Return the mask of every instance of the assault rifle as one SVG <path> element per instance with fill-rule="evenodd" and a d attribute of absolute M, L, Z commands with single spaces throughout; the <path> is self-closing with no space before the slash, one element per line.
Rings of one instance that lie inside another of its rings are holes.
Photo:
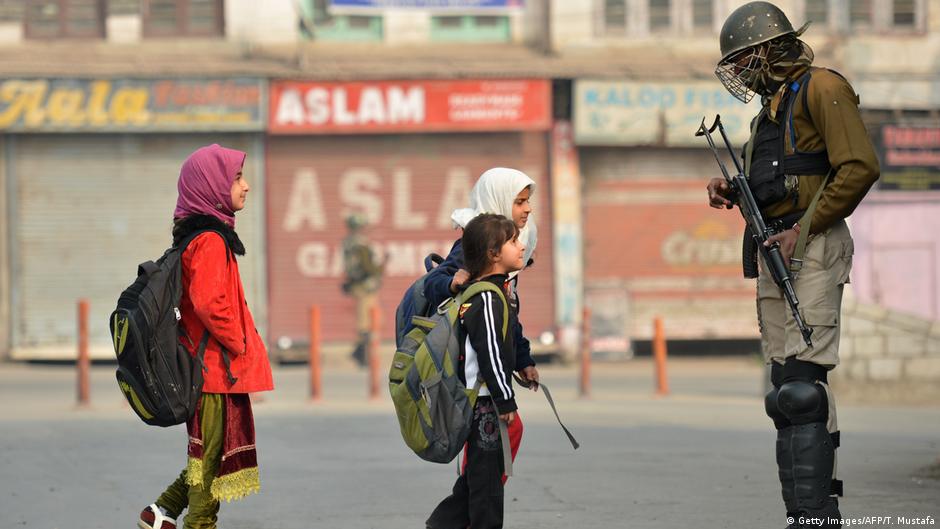
<path fill-rule="evenodd" d="M 736 203 L 747 224 L 748 231 L 754 239 L 764 259 L 764 263 L 769 269 L 775 283 L 782 291 L 804 340 L 808 346 L 812 347 L 811 337 L 813 330 L 806 325 L 799 311 L 799 302 L 792 284 L 793 280 L 780 252 L 780 244 L 776 242 L 766 247 L 764 243 L 775 233 L 765 223 L 749 186 L 743 170 L 735 154 L 721 123 L 719 114 L 710 128 L 706 126 L 704 117 L 695 135 L 705 137 L 712 152 L 731 191 L 731 200 Z M 737 174 L 732 177 L 722 161 L 712 136 L 716 128 L 719 130 L 725 145 L 737 170 Z"/>

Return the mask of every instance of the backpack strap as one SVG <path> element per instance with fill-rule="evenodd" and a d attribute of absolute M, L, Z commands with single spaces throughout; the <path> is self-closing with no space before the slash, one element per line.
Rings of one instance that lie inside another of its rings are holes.
<path fill-rule="evenodd" d="M 577 450 L 580 445 L 568 429 L 562 422 L 556 408 L 554 401 L 548 388 L 544 383 L 536 382 L 531 383 L 524 380 L 515 374 L 513 374 L 513 378 L 523 387 L 530 388 L 532 384 L 535 384 L 542 389 L 550 406 L 554 413 L 559 424 L 568 438 L 574 450 Z"/>
<path fill-rule="evenodd" d="M 509 307 L 502 289 L 488 281 L 478 281 L 470 285 L 459 297 L 462 304 L 477 295 L 485 291 L 496 292 L 503 305 L 503 314 L 502 335 L 504 339 L 507 335 L 509 318 Z"/>
<path fill-rule="evenodd" d="M 210 332 L 206 329 L 200 341 L 199 345 L 196 352 L 196 358 L 201 367 L 204 372 L 208 371 L 204 361 L 205 350 L 206 350 L 210 336 Z M 182 329 L 182 325 L 180 328 Z"/>
<path fill-rule="evenodd" d="M 469 286 L 460 296 L 460 301 L 464 302 L 483 292 L 496 292 L 503 305 L 503 312 L 502 335 L 504 339 L 507 335 L 509 318 L 509 307 L 502 289 L 488 281 L 477 281 Z M 504 472 L 505 476 L 512 476 L 512 455 L 507 422 L 497 417 L 499 428 L 503 454 Z M 479 378 L 475 383 L 474 388 L 478 389 L 483 384 Z M 501 414 L 494 400 L 493 404 L 496 409 L 497 415 Z"/>
<path fill-rule="evenodd" d="M 499 425 L 500 436 L 503 454 L 504 466 L 504 474 L 508 477 L 513 475 L 513 465 L 510 440 L 508 430 L 508 423 L 497 416 L 497 421 Z"/>

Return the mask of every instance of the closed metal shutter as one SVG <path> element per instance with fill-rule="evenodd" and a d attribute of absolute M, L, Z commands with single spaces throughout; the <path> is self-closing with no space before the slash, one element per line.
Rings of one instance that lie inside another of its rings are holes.
<path fill-rule="evenodd" d="M 705 187 L 709 179 L 721 175 L 712 155 L 704 149 L 660 148 L 607 148 L 591 147 L 580 149 L 581 165 L 586 184 L 585 205 L 585 304 L 593 309 L 592 323 L 594 335 L 599 341 L 622 345 L 627 339 L 651 339 L 653 318 L 662 315 L 669 339 L 752 338 L 757 335 L 754 282 L 741 278 L 741 245 L 744 223 L 738 211 L 719 211 L 708 207 Z"/>
<path fill-rule="evenodd" d="M 388 339 L 394 336 L 394 312 L 405 290 L 424 271 L 422 259 L 431 250 L 445 255 L 460 233 L 454 230 L 449 216 L 454 208 L 466 207 L 469 189 L 484 170 L 496 166 L 515 167 L 528 173 L 537 183 L 534 212 L 539 231 L 536 265 L 520 277 L 521 318 L 530 339 L 554 328 L 552 250 L 547 169 L 547 146 L 545 133 L 491 133 L 483 134 L 435 134 L 268 138 L 269 250 L 271 337 L 305 341 L 309 338 L 309 307 L 314 304 L 321 306 L 323 336 L 326 341 L 351 340 L 355 335 L 354 302 L 340 291 L 343 279 L 342 240 L 347 233 L 344 220 L 349 213 L 363 213 L 371 222 L 365 233 L 388 259 L 379 301 L 382 312 L 382 337 Z"/>
<path fill-rule="evenodd" d="M 249 253 L 239 262 L 248 300 L 259 324 L 264 321 L 262 222 L 263 214 L 262 148 L 259 136 L 244 134 L 222 135 L 19 135 L 11 140 L 12 211 L 13 297 L 13 358 L 74 358 L 76 339 L 76 300 L 87 297 L 91 305 L 90 338 L 94 357 L 112 356 L 107 320 L 122 290 L 134 281 L 138 263 L 158 258 L 171 243 L 172 216 L 177 196 L 177 182 L 180 164 L 194 149 L 214 142 L 249 152 L 245 174 L 253 188 L 245 211 L 239 214 L 236 227 Z"/>

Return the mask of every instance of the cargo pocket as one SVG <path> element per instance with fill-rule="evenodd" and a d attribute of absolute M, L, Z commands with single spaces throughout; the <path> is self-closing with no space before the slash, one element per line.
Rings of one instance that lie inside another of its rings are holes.
<path fill-rule="evenodd" d="M 839 327 L 840 315 L 838 309 L 824 308 L 809 308 L 803 310 L 803 316 L 806 323 L 813 331 L 811 338 L 814 347 L 806 352 L 809 357 L 800 359 L 807 360 L 811 359 L 817 363 L 825 365 L 835 365 L 838 361 L 837 356 L 839 336 Z"/>

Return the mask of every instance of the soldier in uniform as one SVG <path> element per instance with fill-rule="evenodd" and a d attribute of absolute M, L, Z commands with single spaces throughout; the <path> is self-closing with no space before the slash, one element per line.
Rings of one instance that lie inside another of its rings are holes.
<path fill-rule="evenodd" d="M 837 497 L 842 495 L 842 485 L 835 475 L 839 435 L 834 398 L 826 376 L 839 362 L 840 313 L 843 287 L 849 280 L 854 244 L 845 221 L 880 175 L 878 162 L 858 109 L 859 99 L 847 80 L 834 71 L 813 66 L 813 50 L 799 38 L 809 24 L 795 30 L 783 12 L 771 3 L 758 1 L 742 5 L 728 17 L 719 35 L 722 56 L 715 72 L 728 91 L 745 103 L 759 95 L 763 106 L 751 125 L 751 137 L 744 150 L 745 175 L 766 222 L 777 232 L 771 240 L 780 243 L 783 256 L 795 278 L 794 286 L 805 321 L 812 329 L 812 348 L 806 345 L 781 293 L 764 264 L 757 264 L 757 249 L 746 234 L 744 258 L 745 276 L 757 278 L 757 305 L 764 359 L 771 367 L 772 390 L 765 397 L 765 409 L 777 429 L 776 457 L 790 529 L 809 527 L 808 518 L 822 518 L 824 527 L 841 527 Z M 710 206 L 720 209 L 733 207 L 726 180 L 716 177 L 707 186 Z"/>
<path fill-rule="evenodd" d="M 358 340 L 352 354 L 353 359 L 361 366 L 366 365 L 366 353 L 371 334 L 371 309 L 375 304 L 384 268 L 384 262 L 379 264 L 366 236 L 362 232 L 366 225 L 365 219 L 359 215 L 350 215 L 346 220 L 349 232 L 343 242 L 344 265 L 346 278 L 342 286 L 344 292 L 353 297 L 356 303 L 356 323 L 358 334 Z"/>

